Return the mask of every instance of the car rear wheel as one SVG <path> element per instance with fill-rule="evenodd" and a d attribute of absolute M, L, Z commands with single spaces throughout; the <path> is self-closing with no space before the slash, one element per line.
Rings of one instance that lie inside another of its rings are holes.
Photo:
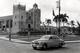
<path fill-rule="evenodd" d="M 60 43 L 59 46 L 59 48 L 63 47 L 63 43 Z"/>

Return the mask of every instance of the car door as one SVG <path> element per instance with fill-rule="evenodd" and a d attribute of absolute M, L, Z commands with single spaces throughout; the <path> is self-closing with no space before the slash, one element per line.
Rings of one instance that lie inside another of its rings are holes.
<path fill-rule="evenodd" d="M 58 45 L 60 40 L 59 39 L 59 38 L 55 36 L 53 37 L 54 45 L 52 46 L 57 46 Z"/>
<path fill-rule="evenodd" d="M 52 46 L 55 47 L 57 45 L 57 41 L 56 37 L 52 36 L 54 37 L 52 37 L 53 41 L 52 45 L 53 44 Z"/>
<path fill-rule="evenodd" d="M 55 41 L 52 36 L 49 38 L 48 45 L 49 47 L 53 47 L 55 45 Z"/>

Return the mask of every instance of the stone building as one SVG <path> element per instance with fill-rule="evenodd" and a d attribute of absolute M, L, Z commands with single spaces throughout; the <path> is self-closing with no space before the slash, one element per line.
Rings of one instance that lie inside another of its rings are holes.
<path fill-rule="evenodd" d="M 12 21 L 13 15 L 9 15 L 9 16 L 0 17 L 0 32 L 3 31 L 7 31 L 8 33 L 7 28 L 9 28 L 10 25 L 12 29 Z M 9 21 L 11 21 L 10 24 L 9 26 Z"/>
<path fill-rule="evenodd" d="M 10 15 L 10 16 L 0 17 L 0 29 L 2 30 L 2 29 L 6 29 L 9 28 L 10 25 L 11 25 L 11 31 L 12 33 L 16 33 L 21 31 L 28 31 L 29 27 L 31 29 L 34 31 L 34 30 L 39 30 L 40 29 L 40 17 L 41 17 L 41 12 L 40 9 L 38 8 L 38 5 L 36 3 L 33 5 L 33 8 L 28 11 L 26 11 L 26 6 L 20 5 L 20 4 L 16 5 L 13 6 L 13 15 Z M 12 25 L 11 24 L 12 24 Z M 7 26 L 8 26 L 8 27 Z"/>
<path fill-rule="evenodd" d="M 26 26 L 29 26 L 30 24 L 31 28 L 33 28 L 37 30 L 41 29 L 40 28 L 40 21 L 41 23 L 40 19 L 41 13 L 40 9 L 39 9 L 37 4 L 35 3 L 33 6 L 33 8 L 29 10 L 30 17 L 28 17 L 27 21 L 32 21 L 30 22 L 25 22 L 29 25 Z"/>

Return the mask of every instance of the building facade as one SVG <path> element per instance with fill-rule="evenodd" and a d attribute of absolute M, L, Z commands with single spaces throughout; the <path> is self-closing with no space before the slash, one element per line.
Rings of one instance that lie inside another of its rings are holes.
<path fill-rule="evenodd" d="M 32 6 L 34 7 L 28 11 L 26 11 L 26 6 L 20 5 L 21 4 L 15 5 L 13 7 L 13 15 L 10 16 L 0 17 L 0 25 L 1 29 L 4 29 L 11 28 L 11 32 L 14 33 L 16 33 L 22 31 L 22 32 L 30 30 L 29 29 L 29 28 L 33 30 L 34 31 L 35 30 L 39 30 L 40 28 L 40 21 L 41 13 L 40 9 L 39 9 L 37 4 L 36 3 Z M 8 24 L 8 28 L 7 26 Z M 7 18 L 6 19 L 6 17 L 7 17 Z M 6 31 L 7 31 L 7 30 L 6 29 Z"/>

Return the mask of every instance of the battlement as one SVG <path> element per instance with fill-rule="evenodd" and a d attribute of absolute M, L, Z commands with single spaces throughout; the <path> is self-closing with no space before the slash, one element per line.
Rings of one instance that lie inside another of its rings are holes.
<path fill-rule="evenodd" d="M 13 11 L 18 10 L 26 10 L 26 6 L 19 4 L 17 5 L 13 5 Z"/>

